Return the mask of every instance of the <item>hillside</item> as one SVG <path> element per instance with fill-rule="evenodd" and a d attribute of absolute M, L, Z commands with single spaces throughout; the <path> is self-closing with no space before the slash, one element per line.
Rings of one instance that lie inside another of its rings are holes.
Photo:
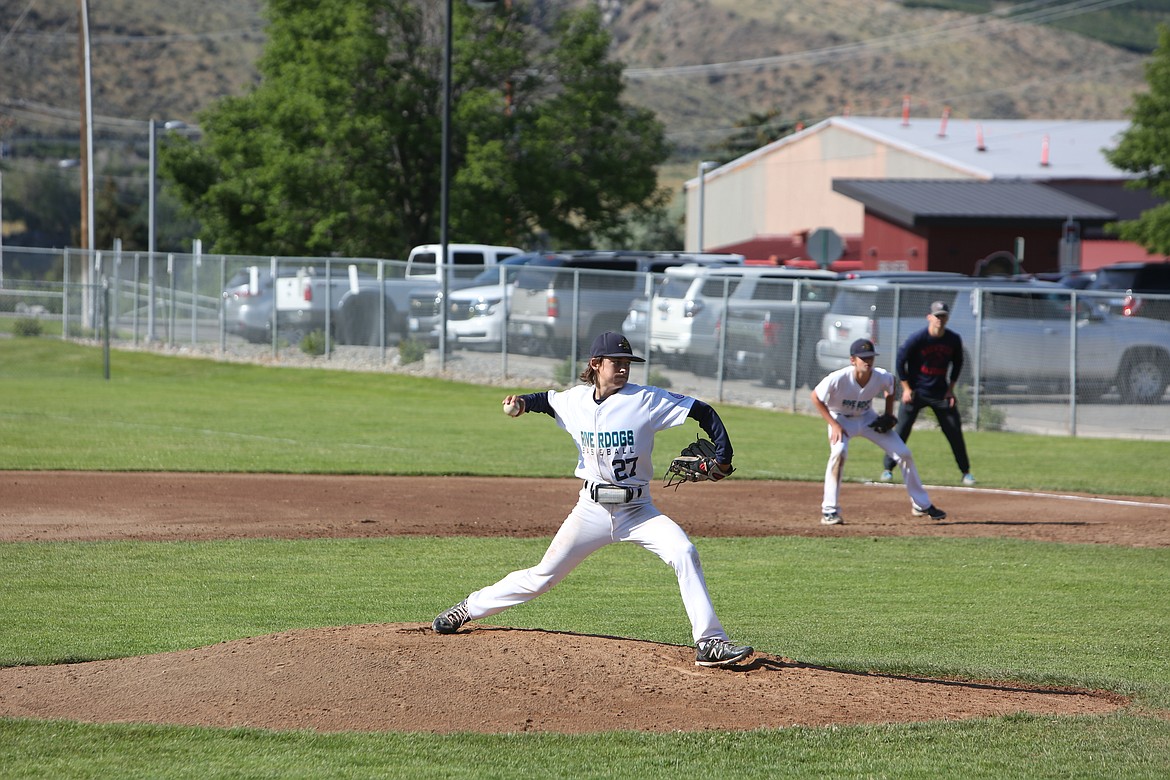
<path fill-rule="evenodd" d="M 900 111 L 904 95 L 910 95 L 915 116 L 936 116 L 949 104 L 956 118 L 1120 118 L 1142 83 L 1142 55 L 1057 29 L 874 0 L 683 0 L 599 0 L 612 25 L 616 57 L 627 64 L 630 100 L 657 110 L 675 143 L 694 156 L 751 113 L 778 109 L 783 117 L 806 122 L 845 112 L 886 115 Z M 145 0 L 108 0 L 90 4 L 94 103 L 99 135 L 116 136 L 141 132 L 141 122 L 152 116 L 194 121 L 199 110 L 222 96 L 242 93 L 256 77 L 254 63 L 265 41 L 261 0 L 152 3 Z M 0 104 L 10 144 L 29 134 L 74 138 L 79 103 L 77 3 L 72 0 L 38 0 L 0 7 Z"/>
<path fill-rule="evenodd" d="M 797 0 L 782 5 L 763 0 L 680 2 L 637 0 L 624 4 L 615 22 L 616 56 L 627 64 L 631 98 L 659 112 L 677 145 L 701 148 L 723 137 L 731 124 L 749 114 L 778 108 L 782 117 L 809 122 L 846 111 L 858 115 L 896 115 L 909 94 L 913 116 L 938 116 L 950 105 L 955 118 L 1123 118 L 1135 91 L 1144 87 L 1141 55 L 1061 30 L 931 9 L 906 9 L 894 3 L 865 0 Z M 682 67 L 704 62 L 705 68 Z"/>

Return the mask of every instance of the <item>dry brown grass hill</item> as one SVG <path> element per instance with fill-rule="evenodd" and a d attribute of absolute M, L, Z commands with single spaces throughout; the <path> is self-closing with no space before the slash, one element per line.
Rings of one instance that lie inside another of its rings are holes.
<path fill-rule="evenodd" d="M 775 108 L 787 118 L 811 121 L 847 111 L 857 115 L 896 114 L 909 94 L 914 116 L 938 116 L 947 104 L 955 117 L 1122 119 L 1135 91 L 1143 88 L 1142 56 L 1055 29 L 932 10 L 912 9 L 885 0 L 599 0 L 612 22 L 615 56 L 628 66 L 630 100 L 657 110 L 674 142 L 695 156 L 727 134 L 737 120 Z M 93 67 L 93 103 L 99 134 L 125 131 L 152 116 L 195 121 L 197 112 L 218 98 L 243 92 L 256 77 L 254 63 L 265 42 L 261 0 L 174 0 L 165 4 L 141 0 L 103 0 L 90 3 Z M 77 0 L 15 0 L 0 5 L 0 124 L 75 139 L 79 101 Z"/>

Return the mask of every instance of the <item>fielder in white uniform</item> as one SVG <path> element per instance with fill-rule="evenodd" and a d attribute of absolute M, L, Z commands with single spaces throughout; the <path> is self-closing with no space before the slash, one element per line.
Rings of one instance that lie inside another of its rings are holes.
<path fill-rule="evenodd" d="M 850 365 L 829 374 L 818 383 L 811 395 L 813 404 L 828 424 L 830 452 L 825 475 L 821 522 L 826 525 L 843 524 L 839 502 L 840 485 L 851 439 L 858 436 L 871 440 L 880 447 L 899 464 L 905 486 L 912 503 L 912 515 L 938 520 L 945 519 L 946 514 L 932 504 L 918 474 L 909 448 L 893 429 L 882 434 L 868 427 L 879 415 L 872 407 L 874 398 L 884 398 L 886 415 L 893 415 L 897 381 L 893 374 L 874 365 L 875 350 L 873 342 L 866 339 L 857 339 L 850 347 Z"/>
<path fill-rule="evenodd" d="M 631 362 L 646 362 L 633 354 L 629 342 L 621 333 L 605 332 L 594 340 L 588 365 L 579 378 L 585 383 L 562 392 L 548 391 L 504 398 L 505 411 L 515 416 L 528 412 L 547 413 L 574 438 L 579 454 L 575 475 L 582 480 L 577 502 L 554 537 L 542 560 L 536 566 L 512 572 L 496 583 L 476 591 L 435 618 L 432 629 L 441 634 L 454 633 L 468 621 L 490 616 L 547 592 L 592 553 L 613 542 L 633 542 L 657 555 L 675 571 L 697 650 L 697 666 L 729 666 L 750 657 L 754 648 L 731 643 L 713 608 L 696 549 L 682 528 L 657 508 L 650 498 L 649 483 L 654 476 L 651 458 L 655 433 L 694 418 L 716 446 L 716 458 L 722 469 L 730 469 L 733 449 L 721 419 L 709 405 L 690 397 L 628 382 Z"/>

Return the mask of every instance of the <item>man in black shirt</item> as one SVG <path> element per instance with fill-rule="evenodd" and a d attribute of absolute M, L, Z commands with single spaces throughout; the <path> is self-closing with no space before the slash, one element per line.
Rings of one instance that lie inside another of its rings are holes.
<path fill-rule="evenodd" d="M 907 442 L 920 409 L 930 407 L 950 445 L 965 486 L 976 485 L 971 472 L 954 391 L 963 366 L 963 349 L 961 337 L 946 328 L 949 316 L 949 307 L 945 302 L 937 301 L 931 304 L 927 319 L 927 327 L 910 335 L 898 351 L 895 372 L 900 377 L 902 388 L 902 403 L 899 411 L 896 433 Z M 881 481 L 892 481 L 893 460 L 886 455 Z"/>

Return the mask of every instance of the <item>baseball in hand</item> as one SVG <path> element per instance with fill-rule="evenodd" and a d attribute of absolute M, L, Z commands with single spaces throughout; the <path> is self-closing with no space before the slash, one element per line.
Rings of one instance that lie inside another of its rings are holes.
<path fill-rule="evenodd" d="M 517 417 L 521 412 L 521 408 L 518 402 L 505 400 L 503 403 L 503 412 L 510 417 Z"/>

